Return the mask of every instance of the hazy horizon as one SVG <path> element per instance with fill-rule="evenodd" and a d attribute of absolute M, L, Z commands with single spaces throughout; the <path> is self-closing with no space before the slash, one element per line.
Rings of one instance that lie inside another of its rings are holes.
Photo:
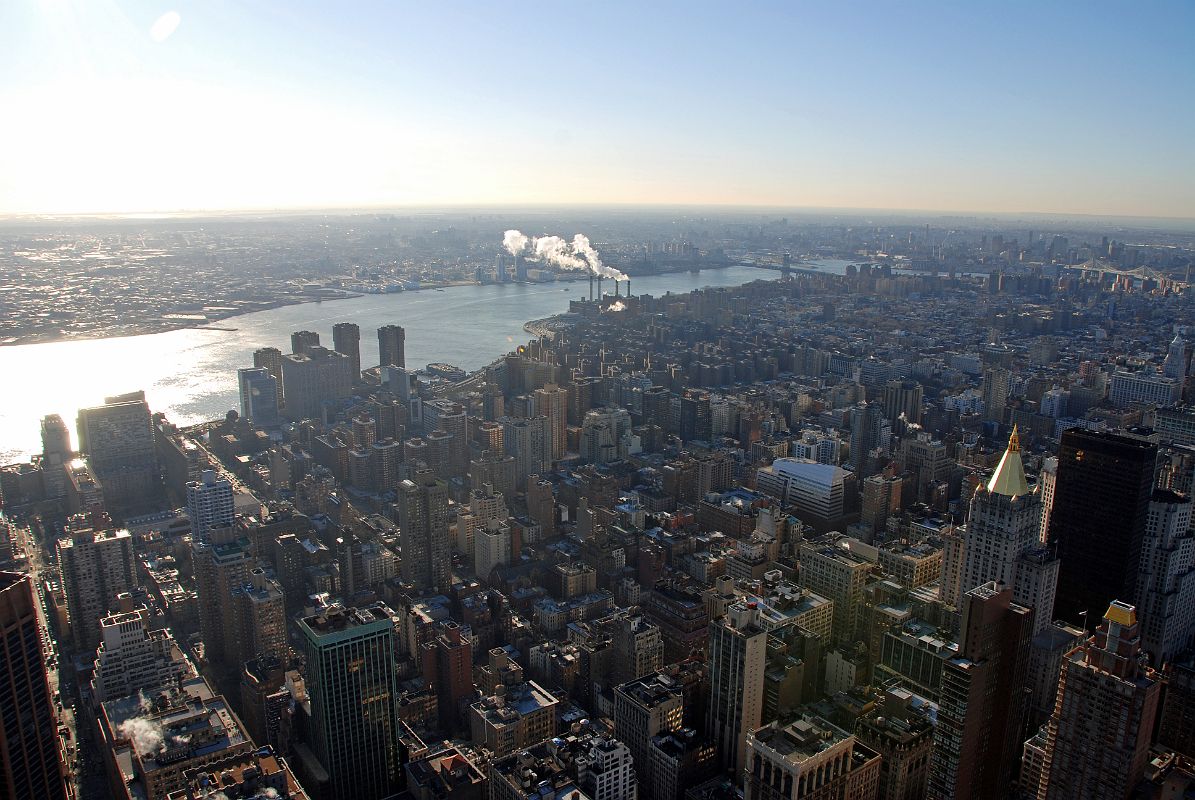
<path fill-rule="evenodd" d="M 726 7 L 702 3 L 559 8 L 529 3 L 454 8 L 367 3 L 349 8 L 301 7 L 270 0 L 246 8 L 223 3 L 15 0 L 0 9 L 0 98 L 13 120 L 0 134 L 0 216 L 74 216 L 382 210 L 416 207 L 613 207 L 808 209 L 866 213 L 1015 214 L 1195 220 L 1195 155 L 1187 140 L 1195 122 L 1195 68 L 1185 56 L 1195 5 L 1161 1 L 1126 13 L 1116 4 L 917 5 Z"/>

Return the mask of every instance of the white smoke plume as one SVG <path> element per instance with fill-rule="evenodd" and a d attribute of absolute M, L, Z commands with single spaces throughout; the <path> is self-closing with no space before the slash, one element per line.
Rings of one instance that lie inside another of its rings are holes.
<path fill-rule="evenodd" d="M 605 310 L 608 312 L 620 312 L 626 310 L 627 306 L 620 300 L 615 302 L 609 306 Z"/>
<path fill-rule="evenodd" d="M 530 249 L 532 259 L 553 264 L 562 269 L 573 271 L 586 271 L 600 277 L 621 281 L 630 279 L 624 273 L 603 263 L 599 255 L 585 235 L 576 233 L 571 243 L 558 236 L 528 237 L 517 230 L 509 230 L 504 233 L 503 246 L 513 256 Z"/>
<path fill-rule="evenodd" d="M 163 751 L 164 737 L 162 726 L 154 720 L 142 717 L 135 717 L 127 720 L 119 725 L 117 730 L 120 735 L 129 739 L 138 755 L 142 757 Z"/>
<path fill-rule="evenodd" d="M 595 274 L 605 278 L 610 278 L 618 281 L 629 280 L 628 276 L 618 270 L 603 264 L 599 255 L 592 247 L 587 237 L 582 234 L 575 234 L 572 246 L 574 252 L 579 254 L 588 264 L 590 268 Z"/>
<path fill-rule="evenodd" d="M 587 271 L 589 267 L 587 262 L 573 253 L 568 243 L 559 236 L 547 236 L 534 239 L 534 252 L 537 259 L 546 261 L 567 270 Z"/>
<path fill-rule="evenodd" d="M 528 236 L 524 235 L 520 231 L 512 229 L 505 231 L 503 245 L 508 252 L 513 256 L 517 256 L 524 251 L 531 240 Z"/>

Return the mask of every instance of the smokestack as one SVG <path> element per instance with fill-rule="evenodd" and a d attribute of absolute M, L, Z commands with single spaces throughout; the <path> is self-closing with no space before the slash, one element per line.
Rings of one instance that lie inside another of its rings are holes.
<path fill-rule="evenodd" d="M 626 281 L 626 295 L 628 298 L 631 297 L 630 282 L 629 275 Z"/>
<path fill-rule="evenodd" d="M 594 298 L 594 277 L 592 273 L 590 273 L 589 278 L 589 298 L 591 302 Z"/>
<path fill-rule="evenodd" d="M 597 279 L 597 291 L 598 299 L 601 300 L 604 296 L 602 292 L 602 276 L 598 274 Z"/>
<path fill-rule="evenodd" d="M 615 283 L 615 296 L 617 299 L 620 295 L 619 292 L 619 282 L 616 278 Z"/>

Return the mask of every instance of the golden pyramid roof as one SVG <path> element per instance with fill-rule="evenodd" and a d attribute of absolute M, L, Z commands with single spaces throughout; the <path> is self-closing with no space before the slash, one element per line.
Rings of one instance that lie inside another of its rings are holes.
<path fill-rule="evenodd" d="M 1020 453 L 1019 434 L 1016 426 L 1014 425 L 1006 451 L 987 485 L 987 491 L 998 494 L 1015 497 L 1029 494 L 1029 489 Z"/>

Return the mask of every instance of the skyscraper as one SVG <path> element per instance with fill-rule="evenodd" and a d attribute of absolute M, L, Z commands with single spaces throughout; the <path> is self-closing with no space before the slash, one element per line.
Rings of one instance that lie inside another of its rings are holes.
<path fill-rule="evenodd" d="M 191 521 L 192 536 L 204 536 L 213 528 L 231 526 L 234 520 L 234 504 L 232 486 L 227 479 L 219 477 L 214 470 L 204 470 L 199 481 L 187 482 L 186 489 L 187 511 Z"/>
<path fill-rule="evenodd" d="M 983 420 L 999 423 L 1003 422 L 1007 400 L 1010 392 L 1010 372 L 1006 369 L 997 367 L 984 370 L 982 385 L 982 396 L 984 404 Z"/>
<path fill-rule="evenodd" d="M 349 357 L 352 365 L 352 372 L 354 384 L 361 379 L 360 330 L 358 325 L 348 322 L 335 324 L 333 328 L 333 350 Z"/>
<path fill-rule="evenodd" d="M 381 326 L 377 331 L 379 347 L 379 363 L 383 366 L 390 365 L 405 368 L 405 330 L 401 326 L 395 325 Z"/>
<path fill-rule="evenodd" d="M 66 786 L 58 749 L 57 724 L 41 647 L 42 642 L 35 604 L 35 595 L 32 580 L 28 575 L 0 571 L 0 708 L 5 710 L 0 717 L 0 796 L 14 800 L 66 800 Z"/>
<path fill-rule="evenodd" d="M 1143 440 L 1106 432 L 1073 428 L 1062 433 L 1053 505 L 1050 515 L 1048 537 L 1061 563 L 1054 617 L 1076 622 L 1081 612 L 1097 614 L 1116 598 L 1136 598 L 1136 586 L 1154 473 L 1157 446 Z"/>
<path fill-rule="evenodd" d="M 54 455 L 58 455 L 64 460 L 72 454 L 69 430 L 60 415 L 52 414 L 43 418 L 41 424 L 41 435 L 43 447 L 42 455 L 47 458 Z"/>
<path fill-rule="evenodd" d="M 275 378 L 278 398 L 278 405 L 280 409 L 283 403 L 282 353 L 278 348 L 267 347 L 258 349 L 254 353 L 254 367 L 266 369 Z"/>
<path fill-rule="evenodd" d="M 1025 703 L 1025 679 L 1031 619 L 1031 611 L 1012 603 L 1012 589 L 990 582 L 966 592 L 962 602 L 962 629 L 957 657 L 947 660 L 943 666 L 938 715 L 931 760 L 928 798 L 932 800 L 994 800 L 1007 796 L 1021 749 L 1020 737 Z"/>
<path fill-rule="evenodd" d="M 554 384 L 548 384 L 543 387 L 535 390 L 534 395 L 536 412 L 548 418 L 551 435 L 552 452 L 551 457 L 553 461 L 559 460 L 564 456 L 566 448 L 566 437 L 568 394 L 567 390 Z"/>
<path fill-rule="evenodd" d="M 88 455 L 88 463 L 103 486 L 105 502 L 117 510 L 142 504 L 156 494 L 159 482 L 158 464 L 155 450 L 152 417 L 143 392 L 129 394 L 106 398 L 104 405 L 80 409 L 78 413 L 79 449 Z"/>
<path fill-rule="evenodd" d="M 706 737 L 717 744 L 722 764 L 736 774 L 745 767 L 747 734 L 760 726 L 762 715 L 767 633 L 759 624 L 757 604 L 740 600 L 729 606 L 725 616 L 709 623 L 710 681 L 710 695 L 706 718 Z"/>
<path fill-rule="evenodd" d="M 241 417 L 251 421 L 257 426 L 270 427 L 279 423 L 279 402 L 278 381 L 270 371 L 264 368 L 243 368 L 238 370 L 238 381 Z"/>
<path fill-rule="evenodd" d="M 1102 800 L 1127 800 L 1141 779 L 1147 763 L 1161 686 L 1150 671 L 1143 669 L 1139 660 L 1140 643 L 1135 608 L 1119 601 L 1112 601 L 1094 635 L 1064 658 L 1055 709 L 1048 724 L 1044 766 L 1037 796 L 1039 800 L 1075 800 L 1095 798 Z"/>
<path fill-rule="evenodd" d="M 385 606 L 349 609 L 334 604 L 318 614 L 305 617 L 299 622 L 307 662 L 306 685 L 311 705 L 310 746 L 329 778 L 327 796 L 333 800 L 379 800 L 399 791 L 402 765 L 395 700 L 397 686 L 393 650 L 394 624 Z"/>
<path fill-rule="evenodd" d="M 310 418 L 322 419 L 326 405 L 334 404 L 351 396 L 353 383 L 350 358 L 340 353 L 315 345 L 306 348 L 304 353 L 289 354 L 282 357 L 282 367 L 287 415 L 294 420 Z"/>
<path fill-rule="evenodd" d="M 1154 664 L 1161 665 L 1170 661 L 1172 657 L 1195 646 L 1195 533 L 1191 531 L 1192 505 L 1190 497 L 1165 489 L 1155 489 L 1149 504 L 1137 586 L 1142 648 L 1151 655 Z"/>
<path fill-rule="evenodd" d="M 467 729 L 464 700 L 472 698 L 475 689 L 472 670 L 473 654 L 472 639 L 464 635 L 459 625 L 455 622 L 450 621 L 445 623 L 439 633 L 431 640 L 421 645 L 420 658 L 423 678 L 438 700 L 439 729 L 449 732 L 463 731 Z"/>
<path fill-rule="evenodd" d="M 318 347 L 320 344 L 320 338 L 318 333 L 310 331 L 299 331 L 291 333 L 291 352 L 294 354 L 305 354 L 312 347 Z"/>
<path fill-rule="evenodd" d="M 117 596 L 134 588 L 137 583 L 132 538 L 127 530 L 95 530 L 82 524 L 72 524 L 69 528 L 69 537 L 59 541 L 57 546 L 59 563 L 73 637 L 77 648 L 83 650 L 93 650 L 99 642 L 99 622 L 115 605 Z"/>
<path fill-rule="evenodd" d="M 403 579 L 417 588 L 447 590 L 450 576 L 448 529 L 448 499 L 447 484 L 429 472 L 419 472 L 412 478 L 399 483 L 398 494 L 400 540 L 402 551 L 401 570 Z"/>
<path fill-rule="evenodd" d="M 921 420 L 923 395 L 924 391 L 922 385 L 914 381 L 893 380 L 884 385 L 882 399 L 884 414 L 888 421 L 894 423 L 903 415 L 909 423 L 920 424 Z"/>
<path fill-rule="evenodd" d="M 1034 611 L 1033 636 L 1051 622 L 1059 563 L 1041 544 L 1040 527 L 1042 516 L 1039 489 L 1030 489 L 1024 472 L 1017 430 L 1014 426 L 1006 451 L 990 480 L 973 494 L 964 535 L 964 562 L 961 591 L 965 592 L 991 580 L 1013 587 L 1013 601 Z"/>

